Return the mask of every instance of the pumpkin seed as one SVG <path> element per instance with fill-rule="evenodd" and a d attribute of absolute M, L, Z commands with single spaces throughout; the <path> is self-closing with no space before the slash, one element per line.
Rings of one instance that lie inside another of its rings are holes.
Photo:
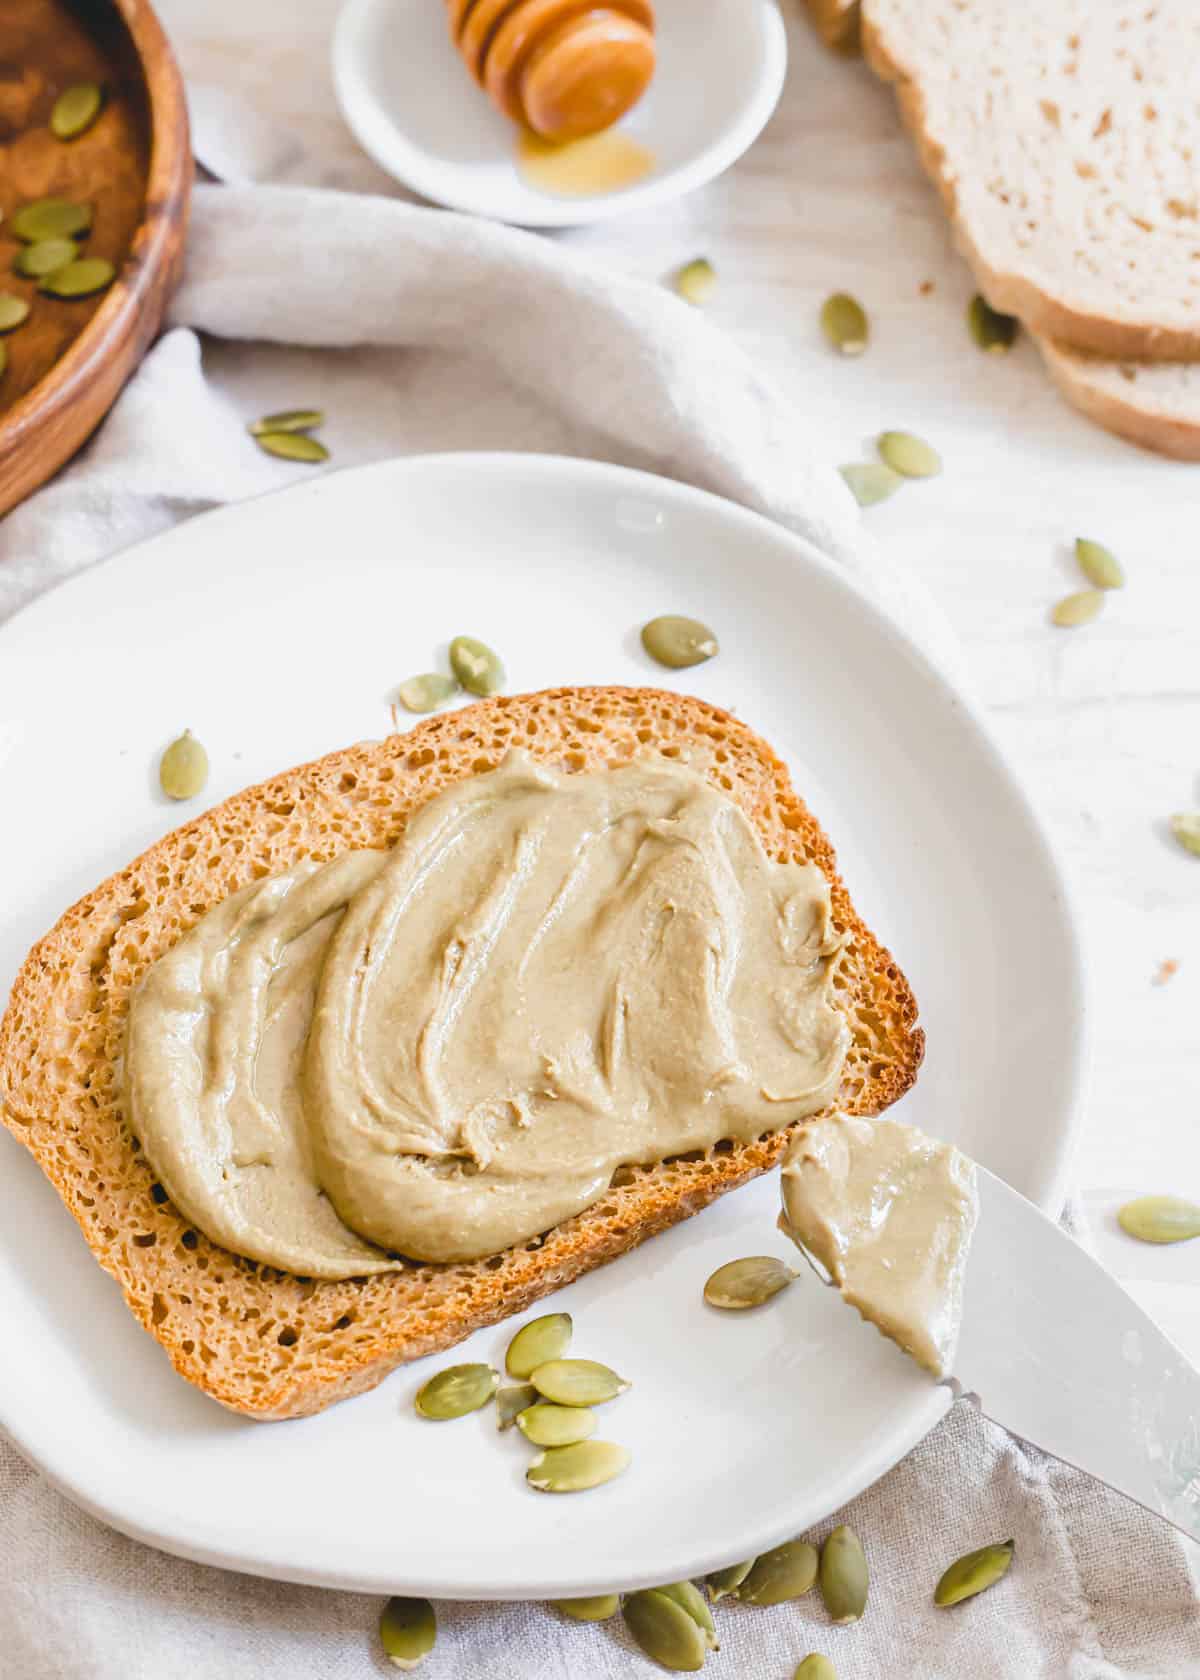
<path fill-rule="evenodd" d="M 525 1383 L 520 1385 L 501 1387 L 496 1394 L 497 1416 L 497 1428 L 501 1431 L 508 1429 L 515 1423 L 520 1413 L 536 1403 L 538 1399 L 537 1392 L 531 1384 Z"/>
<path fill-rule="evenodd" d="M 92 125 L 99 113 L 103 103 L 103 91 L 96 83 L 81 83 L 68 88 L 56 99 L 50 115 L 50 127 L 55 136 L 62 140 L 70 140 L 78 137 Z"/>
<path fill-rule="evenodd" d="M 673 669 L 688 668 L 707 661 L 719 652 L 719 643 L 714 633 L 700 621 L 677 615 L 663 615 L 650 621 L 642 628 L 641 639 L 646 652 L 660 664 Z"/>
<path fill-rule="evenodd" d="M 269 414 L 249 423 L 248 432 L 253 436 L 276 433 L 308 432 L 324 424 L 325 416 L 323 410 L 312 408 L 297 408 Z"/>
<path fill-rule="evenodd" d="M 1060 600 L 1052 610 L 1051 618 L 1054 625 L 1066 628 L 1076 628 L 1095 620 L 1103 608 L 1105 600 L 1105 591 L 1093 589 L 1073 593 Z"/>
<path fill-rule="evenodd" d="M 1175 813 L 1170 819 L 1170 825 L 1173 836 L 1183 848 L 1196 855 L 1200 855 L 1200 812 Z"/>
<path fill-rule="evenodd" d="M 30 306 L 27 300 L 15 294 L 7 293 L 0 293 L 0 332 L 8 332 L 20 326 L 28 318 Z"/>
<path fill-rule="evenodd" d="M 1118 1210 L 1118 1219 L 1121 1226 L 1130 1236 L 1147 1243 L 1166 1244 L 1200 1237 L 1200 1205 L 1172 1196 L 1158 1195 L 1144 1197 L 1128 1202 Z"/>
<path fill-rule="evenodd" d="M 560 1312 L 542 1316 L 524 1325 L 513 1338 L 507 1350 L 505 1365 L 510 1376 L 527 1379 L 537 1367 L 564 1356 L 570 1344 L 574 1323 L 568 1313 Z"/>
<path fill-rule="evenodd" d="M 1112 552 L 1099 543 L 1089 539 L 1077 538 L 1074 545 L 1076 558 L 1083 574 L 1095 588 L 1104 590 L 1124 587 L 1126 580 L 1124 570 Z"/>
<path fill-rule="evenodd" d="M 74 261 L 78 254 L 78 248 L 72 239 L 64 237 L 41 240 L 33 244 L 21 247 L 14 261 L 14 270 L 24 276 L 39 279 L 58 272 Z"/>
<path fill-rule="evenodd" d="M 827 1537 L 821 1549 L 819 1569 L 820 1590 L 827 1610 L 835 1624 L 844 1625 L 858 1620 L 864 1612 L 868 1596 L 869 1574 L 866 1557 L 858 1537 L 846 1525 L 839 1525 Z"/>
<path fill-rule="evenodd" d="M 620 1609 L 620 1600 L 618 1595 L 610 1594 L 589 1598 L 550 1601 L 553 1608 L 572 1619 L 581 1622 L 595 1622 L 608 1619 Z"/>
<path fill-rule="evenodd" d="M 614 1443 L 592 1439 L 568 1445 L 551 1447 L 541 1451 L 531 1464 L 526 1474 L 526 1480 L 535 1489 L 552 1493 L 567 1493 L 589 1489 L 613 1479 L 627 1468 L 631 1459 L 628 1449 Z"/>
<path fill-rule="evenodd" d="M 107 288 L 115 278 L 116 270 L 107 259 L 93 257 L 76 259 L 42 277 L 39 288 L 44 294 L 63 299 L 74 299 L 89 296 Z"/>
<path fill-rule="evenodd" d="M 730 1310 L 740 1310 L 761 1305 L 790 1284 L 799 1274 L 780 1260 L 767 1256 L 754 1256 L 726 1263 L 711 1275 L 704 1286 L 704 1299 L 710 1306 Z"/>
<path fill-rule="evenodd" d="M 422 1417 L 439 1421 L 459 1418 L 481 1408 L 494 1396 L 499 1382 L 498 1373 L 488 1365 L 480 1363 L 467 1363 L 446 1368 L 429 1379 L 415 1396 L 415 1408 Z"/>
<path fill-rule="evenodd" d="M 851 356 L 860 354 L 866 349 L 869 338 L 869 323 L 866 313 L 854 297 L 845 293 L 834 293 L 826 299 L 820 311 L 820 324 L 827 341 L 842 354 Z"/>
<path fill-rule="evenodd" d="M 940 1607 L 948 1607 L 974 1596 L 995 1584 L 1007 1573 L 1014 1555 L 1014 1542 L 1009 1540 L 1002 1543 L 982 1547 L 965 1555 L 949 1566 L 940 1579 L 934 1591 L 934 1604 Z"/>
<path fill-rule="evenodd" d="M 707 1583 L 713 1602 L 719 1601 L 722 1597 L 735 1592 L 750 1573 L 755 1560 L 751 1559 L 730 1565 L 707 1576 Z"/>
<path fill-rule="evenodd" d="M 548 1403 L 536 1403 L 521 1412 L 516 1421 L 521 1433 L 533 1444 L 543 1448 L 571 1445 L 588 1439 L 595 1433 L 598 1423 L 594 1413 L 586 1407 L 561 1406 Z"/>
<path fill-rule="evenodd" d="M 678 1672 L 696 1672 L 702 1668 L 708 1647 L 704 1631 L 680 1605 L 661 1591 L 651 1589 L 631 1594 L 626 1598 L 623 1609 L 624 1620 L 634 1641 L 645 1654 L 668 1670 Z"/>
<path fill-rule="evenodd" d="M 413 713 L 427 713 L 434 710 L 459 691 L 459 685 L 455 679 L 442 673 L 430 672 L 413 677 L 400 684 L 396 695 L 405 709 Z"/>
<path fill-rule="evenodd" d="M 450 644 L 449 655 L 451 667 L 462 687 L 470 693 L 485 697 L 495 694 L 503 688 L 506 676 L 504 666 L 498 655 L 483 642 L 468 636 L 456 636 Z"/>
<path fill-rule="evenodd" d="M 818 1553 L 816 1547 L 804 1540 L 792 1540 L 757 1557 L 745 1579 L 734 1594 L 740 1602 L 762 1607 L 774 1605 L 802 1596 L 812 1589 L 818 1575 Z"/>
<path fill-rule="evenodd" d="M 901 487 L 904 481 L 903 477 L 881 462 L 858 462 L 846 464 L 839 468 L 840 473 L 860 507 L 869 507 L 889 498 Z"/>
<path fill-rule="evenodd" d="M 381 1616 L 379 1631 L 384 1652 L 395 1666 L 405 1670 L 414 1669 L 433 1649 L 436 1639 L 436 1617 L 432 1605 L 426 1599 L 393 1597 L 387 1603 Z"/>
<path fill-rule="evenodd" d="M 704 1632 L 706 1645 L 714 1651 L 720 1648 L 710 1607 L 700 1590 L 689 1579 L 654 1589 L 678 1604 Z"/>
<path fill-rule="evenodd" d="M 897 473 L 906 478 L 925 478 L 939 475 L 943 467 L 940 455 L 932 446 L 914 434 L 898 431 L 888 431 L 880 434 L 877 445 L 882 460 Z"/>
<path fill-rule="evenodd" d="M 967 313 L 968 328 L 973 341 L 980 350 L 993 353 L 1005 353 L 1011 348 L 1017 334 L 1019 323 L 1015 317 L 1001 313 L 993 309 L 979 293 L 971 299 Z"/>
<path fill-rule="evenodd" d="M 542 1398 L 563 1406 L 587 1407 L 610 1400 L 628 1390 L 631 1384 L 605 1365 L 591 1360 L 558 1358 L 548 1361 L 536 1367 L 530 1374 L 530 1380 Z"/>
<path fill-rule="evenodd" d="M 162 790 L 170 799 L 187 800 L 199 793 L 207 783 L 209 768 L 208 756 L 203 746 L 187 731 L 170 744 L 163 754 L 159 768 L 159 779 Z"/>
<path fill-rule="evenodd" d="M 329 459 L 329 450 L 317 439 L 302 433 L 280 432 L 255 435 L 255 441 L 261 450 L 278 458 L 307 463 L 320 463 Z"/>
<path fill-rule="evenodd" d="M 706 258 L 698 258 L 687 263 L 678 270 L 674 278 L 674 286 L 677 294 L 694 306 L 700 306 L 712 295 L 716 284 L 716 271 Z"/>
<path fill-rule="evenodd" d="M 819 1653 L 811 1653 L 798 1664 L 793 1680 L 837 1680 L 836 1670 L 828 1657 Z"/>
<path fill-rule="evenodd" d="M 23 242 L 32 243 L 52 238 L 82 236 L 90 230 L 92 219 L 92 208 L 60 197 L 46 197 L 22 206 L 12 217 L 11 225 L 14 235 Z"/>

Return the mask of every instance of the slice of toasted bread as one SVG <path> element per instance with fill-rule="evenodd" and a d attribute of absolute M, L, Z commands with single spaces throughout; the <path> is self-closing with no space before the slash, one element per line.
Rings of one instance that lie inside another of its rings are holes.
<path fill-rule="evenodd" d="M 1114 359 L 1200 361 L 1200 201 L 1192 155 L 1200 145 L 1200 110 L 1195 97 L 1194 67 L 1200 44 L 1200 12 L 1190 0 L 1162 0 L 1153 7 L 1071 0 L 862 0 L 863 51 L 874 71 L 891 83 L 926 170 L 945 201 L 961 247 L 988 301 L 1047 338 Z"/>
<path fill-rule="evenodd" d="M 1200 363 L 1115 361 L 1033 335 L 1046 366 L 1063 397 L 1090 420 L 1130 442 L 1178 460 L 1200 462 Z"/>
<path fill-rule="evenodd" d="M 814 861 L 830 879 L 836 925 L 850 936 L 838 991 L 854 1033 L 838 1104 L 852 1113 L 876 1114 L 904 1092 L 916 1076 L 924 1045 L 911 990 L 893 960 L 857 916 L 836 870 L 833 848 L 791 787 L 784 764 L 744 723 L 700 700 L 656 690 L 592 687 L 486 700 L 424 722 L 407 733 L 340 751 L 251 788 L 173 832 L 70 909 L 30 954 L 16 980 L 0 1029 L 0 1112 L 9 1129 L 31 1151 L 76 1218 L 98 1262 L 117 1279 L 136 1318 L 161 1342 L 179 1372 L 226 1406 L 265 1420 L 304 1415 L 376 1385 L 395 1365 L 450 1346 L 668 1227 L 778 1161 L 788 1134 L 775 1132 L 746 1147 L 722 1143 L 702 1156 L 619 1171 L 603 1201 L 533 1241 L 484 1261 L 418 1266 L 364 1280 L 316 1282 L 247 1261 L 215 1245 L 185 1222 L 156 1182 L 122 1113 L 118 1068 L 130 992 L 151 962 L 228 893 L 306 858 L 326 860 L 352 848 L 388 847 L 420 804 L 457 780 L 493 767 L 513 744 L 568 770 L 596 770 L 646 754 L 686 761 L 742 806 L 773 856 Z"/>

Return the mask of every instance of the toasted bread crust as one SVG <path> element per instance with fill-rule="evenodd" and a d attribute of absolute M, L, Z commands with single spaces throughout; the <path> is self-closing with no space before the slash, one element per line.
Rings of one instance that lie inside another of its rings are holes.
<path fill-rule="evenodd" d="M 702 1157 L 622 1170 L 602 1202 L 531 1242 L 485 1261 L 445 1266 L 420 1265 L 369 1279 L 316 1283 L 232 1255 L 187 1225 L 157 1184 L 123 1115 L 117 1071 L 130 993 L 148 965 L 229 892 L 308 857 L 325 860 L 349 849 L 392 845 L 415 809 L 452 782 L 493 766 L 513 744 L 570 770 L 596 769 L 649 753 L 685 760 L 743 806 L 773 855 L 817 862 L 829 879 L 836 924 L 850 935 L 838 990 L 855 1035 L 838 1101 L 851 1112 L 875 1114 L 897 1099 L 915 1079 L 925 1044 L 911 990 L 892 958 L 857 916 L 837 871 L 833 849 L 770 747 L 733 716 L 694 698 L 650 689 L 592 688 L 493 698 L 431 719 L 404 733 L 334 753 L 241 792 L 163 839 L 68 910 L 25 959 L 0 1026 L 0 1112 L 8 1128 L 34 1156 L 76 1219 L 97 1261 L 116 1278 L 135 1317 L 160 1341 L 178 1371 L 222 1404 L 262 1420 L 305 1415 L 374 1386 L 398 1364 L 449 1347 L 478 1328 L 498 1321 L 691 1214 L 777 1162 L 788 1134 L 775 1132 L 746 1147 L 722 1143 Z"/>

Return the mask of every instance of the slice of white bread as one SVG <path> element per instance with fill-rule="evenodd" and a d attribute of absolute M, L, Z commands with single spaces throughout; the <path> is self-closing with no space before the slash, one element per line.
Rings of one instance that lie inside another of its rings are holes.
<path fill-rule="evenodd" d="M 770 747 L 735 717 L 699 700 L 654 689 L 589 688 L 489 699 L 425 721 L 407 733 L 337 752 L 248 789 L 173 832 L 70 909 L 30 954 L 17 977 L 0 1028 L 0 1118 L 39 1163 L 76 1219 L 96 1259 L 117 1280 L 135 1317 L 159 1340 L 180 1373 L 230 1408 L 263 1419 L 301 1416 L 374 1386 L 397 1364 L 449 1347 L 661 1231 L 779 1161 L 787 1130 L 649 1167 L 621 1168 L 601 1202 L 528 1243 L 476 1263 L 412 1266 L 368 1279 L 320 1283 L 245 1260 L 210 1242 L 178 1213 L 155 1180 L 122 1113 L 118 1066 L 131 991 L 152 961 L 229 892 L 309 858 L 326 860 L 352 849 L 393 844 L 413 812 L 445 786 L 495 766 L 513 744 L 566 770 L 596 770 L 646 754 L 685 761 L 740 804 L 773 856 L 816 862 L 830 880 L 835 924 L 850 940 L 835 983 L 854 1035 L 837 1104 L 851 1113 L 876 1114 L 898 1098 L 915 1079 L 925 1044 L 911 990 L 892 958 L 858 917 L 836 870 L 834 851 Z"/>
<path fill-rule="evenodd" d="M 1200 461 L 1200 363 L 1115 361 L 1034 335 L 1034 340 L 1059 391 L 1071 405 L 1100 426 L 1129 441 L 1180 461 Z"/>
<path fill-rule="evenodd" d="M 914 135 L 923 164 L 944 198 L 962 249 L 992 307 L 1017 316 L 1038 335 L 1114 359 L 1186 361 L 1200 359 L 1200 104 L 1196 81 L 1200 55 L 1200 4 L 1187 0 L 862 0 L 862 45 L 872 69 L 894 85 L 902 116 Z"/>

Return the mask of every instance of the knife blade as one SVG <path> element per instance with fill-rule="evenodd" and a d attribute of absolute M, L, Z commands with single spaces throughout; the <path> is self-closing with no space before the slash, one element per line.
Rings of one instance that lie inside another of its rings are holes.
<path fill-rule="evenodd" d="M 978 1169 L 980 1211 L 966 1272 L 962 1324 L 952 1379 L 964 1394 L 975 1394 L 984 1414 L 1016 1436 L 1100 1480 L 1200 1542 L 1200 1375 L 1096 1260 L 1024 1197 L 983 1168 Z"/>

